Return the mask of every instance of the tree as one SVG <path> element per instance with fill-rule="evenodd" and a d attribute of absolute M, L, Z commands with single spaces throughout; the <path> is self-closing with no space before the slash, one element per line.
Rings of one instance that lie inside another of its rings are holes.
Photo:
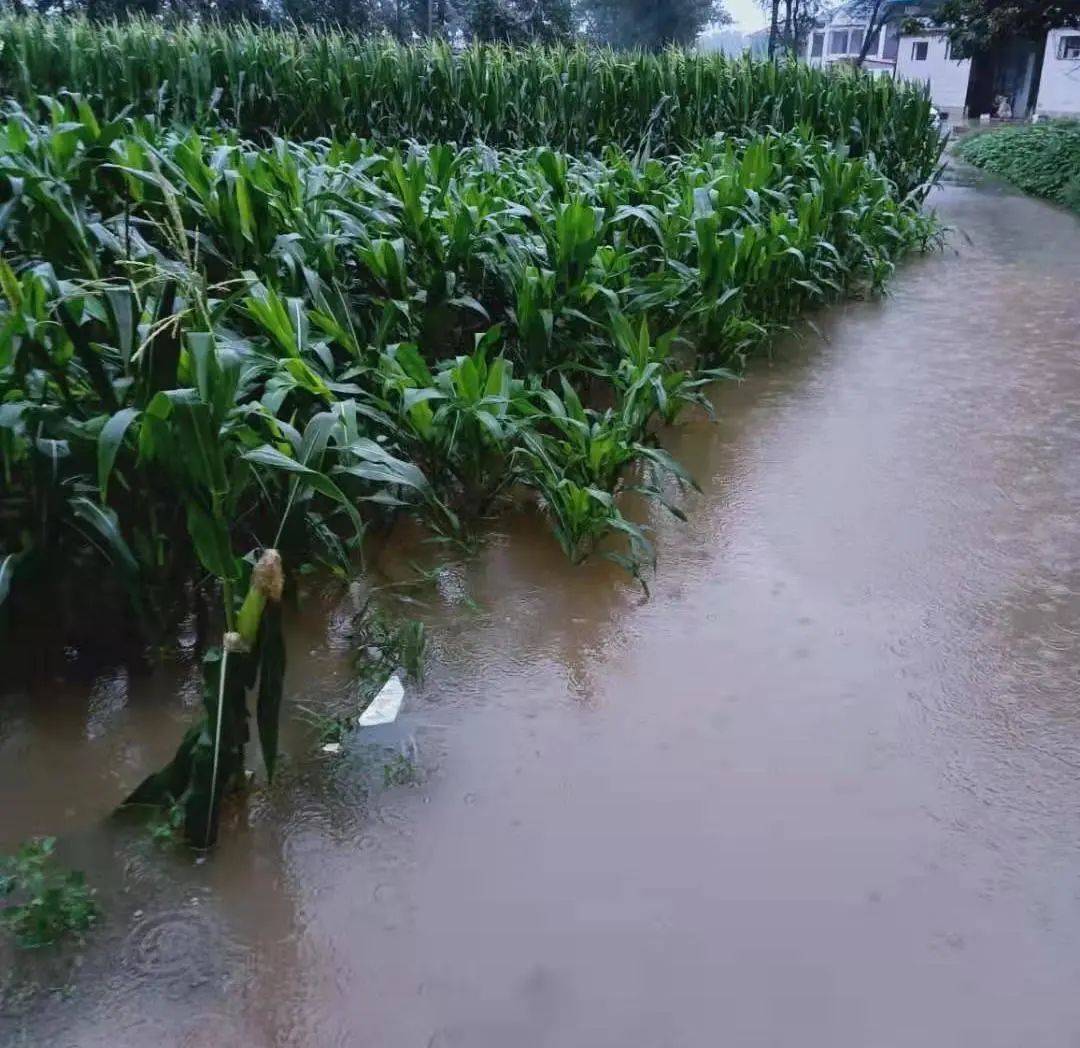
<path fill-rule="evenodd" d="M 929 17 L 933 23 L 946 29 L 953 56 L 969 57 L 1011 38 L 1042 38 L 1048 29 L 1063 27 L 1080 27 L 1080 0 L 945 0 Z"/>
<path fill-rule="evenodd" d="M 565 39 L 572 34 L 573 24 L 570 0 L 468 0 L 465 12 L 465 26 L 469 36 L 476 40 L 521 43 L 532 41 L 549 43 Z"/>
<path fill-rule="evenodd" d="M 321 23 L 334 24 L 360 32 L 386 32 L 404 42 L 420 37 L 449 36 L 461 25 L 459 9 L 464 0 L 279 0 L 285 15 L 299 23 Z"/>
<path fill-rule="evenodd" d="M 781 0 L 759 0 L 761 7 L 769 14 L 770 20 L 769 47 L 769 57 L 773 59 L 780 50 L 795 56 L 802 54 L 809 35 L 822 9 L 822 0 L 783 0 L 783 20 L 780 16 Z"/>
<path fill-rule="evenodd" d="M 567 39 L 574 34 L 574 20 L 571 0 L 533 0 L 520 6 L 525 8 L 521 22 L 528 34 L 529 39 L 544 42 L 554 42 Z"/>
<path fill-rule="evenodd" d="M 846 6 L 846 10 L 855 22 L 862 18 L 867 22 L 860 51 L 854 62 L 856 68 L 862 67 L 872 44 L 891 22 L 900 20 L 909 4 L 906 0 L 854 0 Z"/>
<path fill-rule="evenodd" d="M 728 24 L 731 20 L 720 0 L 582 0 L 581 8 L 588 34 L 596 41 L 618 47 L 639 47 L 656 51 L 669 44 L 689 45 L 695 41 L 706 26 Z"/>
<path fill-rule="evenodd" d="M 273 13 L 299 24 L 338 24 L 352 28 L 354 25 L 350 10 L 351 4 L 349 0 L 289 0 L 280 0 L 280 10 Z"/>
<path fill-rule="evenodd" d="M 447 35 L 450 22 L 450 7 L 449 0 L 425 0 L 427 19 L 427 36 L 437 35 L 442 36 Z"/>
<path fill-rule="evenodd" d="M 769 0 L 770 20 L 770 27 L 768 47 L 768 56 L 770 60 L 775 57 L 779 39 L 779 16 L 780 0 Z"/>

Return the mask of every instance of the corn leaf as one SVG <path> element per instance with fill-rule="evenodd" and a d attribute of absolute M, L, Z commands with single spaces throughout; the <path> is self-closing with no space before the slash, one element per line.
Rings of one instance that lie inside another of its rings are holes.
<path fill-rule="evenodd" d="M 99 490 L 102 504 L 106 502 L 108 484 L 119 449 L 129 428 L 141 412 L 135 408 L 124 408 L 109 418 L 99 433 L 97 450 Z"/>

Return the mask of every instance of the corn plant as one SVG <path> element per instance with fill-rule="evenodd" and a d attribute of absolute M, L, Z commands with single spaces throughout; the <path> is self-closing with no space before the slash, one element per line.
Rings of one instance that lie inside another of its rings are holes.
<path fill-rule="evenodd" d="M 297 503 L 298 477 L 261 487 L 228 463 L 264 445 L 288 458 L 303 449 L 296 424 L 356 404 L 352 444 L 367 456 L 352 461 L 332 452 L 343 488 L 323 488 L 311 514 L 306 484 L 301 517 L 285 515 L 275 541 L 289 544 L 301 520 L 339 570 L 365 529 L 354 515 L 342 537 L 331 522 L 366 500 L 368 516 L 407 508 L 449 533 L 516 482 L 516 465 L 537 460 L 524 431 L 550 440 L 554 428 L 520 407 L 528 384 L 538 378 L 549 393 L 614 397 L 611 419 L 591 419 L 598 446 L 640 443 L 653 416 L 671 423 L 688 404 L 706 405 L 702 385 L 732 368 L 800 310 L 860 286 L 879 287 L 906 246 L 924 244 L 933 231 L 869 158 L 853 159 L 806 132 L 711 141 L 677 157 L 634 161 L 617 151 L 579 160 L 546 148 L 517 151 L 411 146 L 403 152 L 353 140 L 258 147 L 230 133 L 178 131 L 126 117 L 99 121 L 82 98 L 48 102 L 44 124 L 15 109 L 0 134 L 0 172 L 12 189 L 2 230 L 16 267 L 5 269 L 7 367 L 0 430 L 5 471 L 39 523 L 71 518 L 128 577 L 133 595 L 156 578 L 164 590 L 195 562 L 226 588 L 237 583 L 237 568 L 215 555 L 235 521 L 265 513 L 267 494 Z M 128 498 L 163 478 L 184 496 L 186 530 L 155 520 L 157 501 Z M 611 466 L 579 481 L 611 494 L 634 455 L 614 455 Z M 5 589 L 33 565 L 22 542 L 5 550 Z M 209 433 L 206 462 L 182 460 L 175 447 Z M 97 456 L 97 508 L 83 503 L 88 453 Z M 155 458 L 154 433 L 172 428 L 179 442 Z M 676 363 L 676 327 L 686 351 Z M 310 550 L 288 548 L 290 562 Z M 33 549 L 56 542 L 43 533 Z"/>
<path fill-rule="evenodd" d="M 807 307 L 883 287 L 903 253 L 934 243 L 938 227 L 919 207 L 941 145 L 929 137 L 924 95 L 865 79 L 690 55 L 620 55 L 582 50 L 410 47 L 286 29 L 0 18 L 0 73 L 13 96 L 0 127 L 0 609 L 52 606 L 42 587 L 97 588 L 160 637 L 194 611 L 204 645 L 204 711 L 166 767 L 148 778 L 130 798 L 177 814 L 195 845 L 214 841 L 223 800 L 242 779 L 253 724 L 269 776 L 276 768 L 285 658 L 281 595 L 286 573 L 318 561 L 344 579 L 363 569 L 365 536 L 410 513 L 443 539 L 461 541 L 501 503 L 530 492 L 571 562 L 605 555 L 643 582 L 655 556 L 646 529 L 626 516 L 624 494 L 638 493 L 681 517 L 676 493 L 694 482 L 662 448 L 660 426 L 709 407 L 706 385 L 737 373 L 745 359 Z M 29 86 L 57 75 L 83 92 L 42 99 Z M 274 134 L 335 133 L 303 143 Z M 333 73 L 342 96 L 327 95 L 323 78 Z"/>
<path fill-rule="evenodd" d="M 599 152 L 609 144 L 642 157 L 683 151 L 718 133 L 805 127 L 864 156 L 874 154 L 904 195 L 927 180 L 939 161 L 941 145 L 926 92 L 888 79 L 846 71 L 834 74 L 794 62 L 766 63 L 702 52 L 622 53 L 583 46 L 515 48 L 477 45 L 458 50 L 442 40 L 409 46 L 335 30 L 219 24 L 206 20 L 168 24 L 144 18 L 102 23 L 79 18 L 9 17 L 0 20 L 0 73 L 7 92 L 29 106 L 42 94 L 69 88 L 99 100 L 104 112 L 112 116 L 133 105 L 141 112 L 201 126 L 222 122 L 247 134 L 274 133 L 300 140 L 351 133 L 393 144 L 410 139 L 432 142 L 481 140 L 498 147 L 547 146 L 566 153 Z"/>

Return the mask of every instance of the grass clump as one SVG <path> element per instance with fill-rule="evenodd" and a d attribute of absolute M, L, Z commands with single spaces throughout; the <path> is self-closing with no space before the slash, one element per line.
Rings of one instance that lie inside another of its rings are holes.
<path fill-rule="evenodd" d="M 385 788 L 414 785 L 418 784 L 420 780 L 420 773 L 414 761 L 404 754 L 399 753 L 383 764 L 383 783 Z"/>
<path fill-rule="evenodd" d="M 958 157 L 1006 179 L 1025 192 L 1068 207 L 1080 214 L 1080 120 L 1056 120 L 1032 124 L 1008 126 L 962 140 L 955 149 Z"/>
<path fill-rule="evenodd" d="M 99 917 L 99 908 L 82 872 L 62 870 L 53 863 L 55 838 L 47 837 L 26 841 L 14 855 L 0 860 L 0 900 L 8 900 L 0 909 L 0 926 L 10 931 L 19 947 L 35 948 L 51 945 L 67 935 L 80 933 L 90 928 Z"/>

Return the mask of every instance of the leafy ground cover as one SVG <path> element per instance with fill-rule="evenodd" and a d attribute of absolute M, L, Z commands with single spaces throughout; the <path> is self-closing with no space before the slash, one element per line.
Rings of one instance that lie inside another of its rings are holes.
<path fill-rule="evenodd" d="M 962 139 L 956 147 L 956 153 L 960 158 L 1003 177 L 1025 192 L 1048 199 L 1080 213 L 1080 120 L 1055 120 L 1034 124 L 1010 125 Z"/>

